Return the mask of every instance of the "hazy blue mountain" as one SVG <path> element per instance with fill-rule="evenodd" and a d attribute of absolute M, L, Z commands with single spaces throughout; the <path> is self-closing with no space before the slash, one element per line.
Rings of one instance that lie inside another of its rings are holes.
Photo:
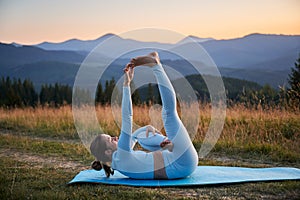
<path fill-rule="evenodd" d="M 166 44 L 155 42 L 143 42 L 130 39 L 125 39 L 113 34 L 107 34 L 94 40 L 88 40 L 86 41 L 74 39 L 59 43 L 52 43 L 44 42 L 35 46 L 48 50 L 66 50 L 82 52 L 89 52 L 103 41 L 112 37 L 114 38 L 111 42 L 107 50 L 103 54 L 108 57 L 114 57 L 112 54 L 113 50 L 122 46 L 128 46 L 133 49 L 142 48 L 148 45 L 158 49 L 172 50 L 172 48 L 184 48 L 187 54 L 193 54 L 197 53 L 189 43 L 189 41 L 197 42 L 204 47 L 204 48 L 214 60 L 218 67 L 235 68 L 252 68 L 259 69 L 264 68 L 281 70 L 296 59 L 300 50 L 300 36 L 277 35 L 257 34 L 251 34 L 241 38 L 222 40 L 215 40 L 211 38 L 201 38 L 193 36 L 189 36 L 183 39 L 176 44 Z M 169 54 L 161 57 L 164 59 L 178 59 Z M 133 54 L 128 54 L 128 58 Z M 271 66 L 269 62 L 273 63 Z"/>
<path fill-rule="evenodd" d="M 35 82 L 39 82 L 56 80 L 65 83 L 72 83 L 71 78 L 74 74 L 85 57 L 89 52 L 106 39 L 110 39 L 110 44 L 105 51 L 99 53 L 99 57 L 105 59 L 111 57 L 115 58 L 114 53 L 115 49 L 125 46 L 135 50 L 147 46 L 153 47 L 153 49 L 143 49 L 126 53 L 121 57 L 116 59 L 106 73 L 107 79 L 120 77 L 119 69 L 123 67 L 129 60 L 133 56 L 144 54 L 150 51 L 155 50 L 159 51 L 164 64 L 168 65 L 185 76 L 197 73 L 187 61 L 171 52 L 173 48 L 183 48 L 186 54 L 193 55 L 193 59 L 201 65 L 201 59 L 189 41 L 193 40 L 197 42 L 208 52 L 218 67 L 222 75 L 228 77 L 232 77 L 247 80 L 254 81 L 260 84 L 269 84 L 276 88 L 287 83 L 287 78 L 291 68 L 298 57 L 300 52 L 300 35 L 278 35 L 252 34 L 239 38 L 223 40 L 217 40 L 210 38 L 199 38 L 194 36 L 190 36 L 180 41 L 176 44 L 172 44 L 153 42 L 145 42 L 129 39 L 124 39 L 113 34 L 107 34 L 94 40 L 90 40 L 86 41 L 74 39 L 59 43 L 50 43 L 46 42 L 32 46 L 28 46 L 14 43 L 10 44 L 0 44 L 0 75 L 11 75 L 17 77 L 32 77 Z M 203 74 L 211 74 L 207 68 L 203 72 Z"/>
<path fill-rule="evenodd" d="M 75 52 L 67 51 L 48 51 L 32 46 L 19 46 L 17 47 L 13 44 L 6 44 L 0 43 L 0 76 L 10 74 L 12 70 L 16 67 L 20 65 L 30 64 L 32 63 L 46 61 L 66 62 L 69 63 L 81 63 L 84 58 L 85 57 Z M 29 68 L 27 73 L 30 73 Z"/>
<path fill-rule="evenodd" d="M 178 42 L 177 41 L 177 45 L 188 43 L 192 41 L 193 42 L 201 43 L 212 40 L 216 40 L 212 38 L 201 38 L 194 36 L 190 35 L 183 39 Z"/>
<path fill-rule="evenodd" d="M 300 53 L 300 35 L 291 36 L 283 35 L 251 34 L 241 38 L 225 40 L 212 40 L 201 42 L 202 47 L 208 52 L 218 67 L 223 76 L 231 77 L 254 81 L 260 84 L 269 84 L 276 88 L 280 85 L 284 85 L 287 84 L 287 77 L 290 72 L 290 68 L 294 66 L 294 64 Z M 192 49 L 193 45 L 189 43 L 186 43 L 176 48 L 180 48 L 185 49 L 186 53 L 197 59 L 197 53 Z"/>
<path fill-rule="evenodd" d="M 120 48 L 122 46 L 127 46 L 133 49 L 145 47 L 145 44 L 149 44 L 154 47 L 159 48 L 168 48 L 170 44 L 166 44 L 157 42 L 144 42 L 131 39 L 124 39 L 116 35 L 112 34 L 107 34 L 105 35 L 100 37 L 94 40 L 82 40 L 74 39 L 68 40 L 64 42 L 58 43 L 53 43 L 45 42 L 35 45 L 36 46 L 43 49 L 48 50 L 62 50 L 75 51 L 79 52 L 83 54 L 87 54 L 100 44 L 106 40 L 110 39 L 109 47 L 107 47 L 108 49 L 104 52 L 104 56 L 113 57 L 115 57 L 110 53 L 114 52 L 115 47 L 116 48 Z"/>
<path fill-rule="evenodd" d="M 9 76 L 11 77 L 15 77 L 25 79 L 29 79 L 37 86 L 41 86 L 42 84 L 59 83 L 71 85 L 74 83 L 75 77 L 77 72 L 79 68 L 79 64 L 74 64 L 52 61 L 43 61 L 39 62 L 27 64 L 26 64 L 16 67 L 11 71 L 10 72 Z"/>
<path fill-rule="evenodd" d="M 59 43 L 45 42 L 35 45 L 36 46 L 43 49 L 48 50 L 65 50 L 72 51 L 85 52 L 89 52 L 93 49 L 100 43 L 109 38 L 115 36 L 113 37 L 118 37 L 117 35 L 111 34 L 106 34 L 94 40 L 86 40 L 72 39 L 62 42 Z"/>
<path fill-rule="evenodd" d="M 257 83 L 261 85 L 269 84 L 270 85 L 275 89 L 279 89 L 279 86 L 287 86 L 288 84 L 287 78 L 289 73 L 290 73 L 290 70 L 265 70 L 253 69 L 255 70 L 247 69 L 243 69 L 223 68 L 219 68 L 220 72 L 222 76 L 227 77 L 237 78 L 239 79 L 252 81 Z"/>
<path fill-rule="evenodd" d="M 244 37 L 235 39 L 227 40 L 213 40 L 202 43 L 203 46 L 214 60 L 218 67 L 256 69 L 272 69 L 281 70 L 285 69 L 290 68 L 292 62 L 296 60 L 300 51 L 300 35 L 295 36 L 277 35 L 252 34 Z"/>
<path fill-rule="evenodd" d="M 12 42 L 10 45 L 17 47 L 22 47 L 23 45 L 18 43 Z"/>

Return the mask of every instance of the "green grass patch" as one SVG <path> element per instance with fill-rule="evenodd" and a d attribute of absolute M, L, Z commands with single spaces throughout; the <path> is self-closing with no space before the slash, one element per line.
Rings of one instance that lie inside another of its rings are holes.
<path fill-rule="evenodd" d="M 68 186 L 67 184 L 73 176 L 77 173 L 49 167 L 39 169 L 33 168 L 26 163 L 16 161 L 10 158 L 0 157 L 0 199 L 46 199 L 98 199 L 121 199 L 119 200 L 137 199 L 141 200 L 146 199 L 230 199 L 296 199 L 300 197 L 300 181 L 268 182 L 270 183 L 252 183 L 232 185 L 203 187 L 181 188 L 146 188 L 140 187 L 114 186 L 99 184 L 81 184 Z"/>
<path fill-rule="evenodd" d="M 17 162 L 8 158 L 0 158 L 1 165 L 0 178 L 0 199 L 125 199 L 170 199 L 165 194 L 157 192 L 155 190 L 139 188 L 135 188 L 119 186 L 97 185 L 92 185 L 88 184 L 67 186 L 67 182 L 75 175 L 75 172 L 68 172 L 61 169 L 48 168 L 36 169 L 26 165 L 25 163 Z"/>
<path fill-rule="evenodd" d="M 294 148 L 287 146 L 283 146 L 278 144 L 258 143 L 244 143 L 234 142 L 219 140 L 214 147 L 208 156 L 208 158 L 210 154 L 215 154 L 223 157 L 227 157 L 235 159 L 236 161 L 243 160 L 254 160 L 253 164 L 244 164 L 240 162 L 231 162 L 231 163 L 220 161 L 210 160 L 204 159 L 200 161 L 200 165 L 219 165 L 234 166 L 255 167 L 255 160 L 260 162 L 256 164 L 260 167 L 259 163 L 276 163 L 277 166 L 280 162 L 281 165 L 288 166 L 300 167 L 300 154 L 298 151 L 298 147 Z M 197 142 L 193 142 L 196 149 L 201 149 L 202 142 Z"/>
<path fill-rule="evenodd" d="M 88 164 L 94 159 L 84 146 L 81 144 L 73 144 L 53 141 L 41 140 L 20 136 L 7 135 L 0 135 L 0 144 L 1 148 L 6 148 L 13 149 L 25 152 L 47 156 L 63 157 L 81 162 L 81 163 Z"/>

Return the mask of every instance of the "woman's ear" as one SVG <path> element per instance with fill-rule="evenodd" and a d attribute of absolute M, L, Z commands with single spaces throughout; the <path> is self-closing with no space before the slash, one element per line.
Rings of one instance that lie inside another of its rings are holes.
<path fill-rule="evenodd" d="M 110 149 L 106 149 L 108 150 L 105 150 L 104 155 L 105 153 L 105 159 L 106 157 L 105 161 L 107 162 L 111 162 L 112 158 L 112 153 L 114 152 Z"/>

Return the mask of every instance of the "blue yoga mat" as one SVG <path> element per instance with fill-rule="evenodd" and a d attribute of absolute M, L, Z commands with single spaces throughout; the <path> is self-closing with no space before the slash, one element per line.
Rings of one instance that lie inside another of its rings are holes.
<path fill-rule="evenodd" d="M 68 184 L 79 183 L 99 183 L 115 185 L 140 186 L 147 187 L 191 186 L 202 185 L 224 184 L 239 183 L 248 182 L 269 181 L 292 180 L 300 180 L 300 169 L 296 168 L 281 167 L 271 168 L 253 168 L 233 167 L 211 166 L 198 166 L 194 173 L 190 176 L 186 178 L 173 180 L 138 180 L 129 178 L 116 171 L 114 175 L 109 178 L 106 178 L 104 171 L 86 170 L 82 171 L 71 180 Z"/>

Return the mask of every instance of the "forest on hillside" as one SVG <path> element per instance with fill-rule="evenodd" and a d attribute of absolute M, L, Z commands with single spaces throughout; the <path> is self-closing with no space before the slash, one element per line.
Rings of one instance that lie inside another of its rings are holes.
<path fill-rule="evenodd" d="M 226 91 L 227 101 L 229 106 L 236 103 L 241 103 L 247 106 L 251 106 L 272 107 L 276 106 L 291 107 L 299 107 L 300 101 L 300 56 L 295 63 L 294 68 L 291 68 L 291 73 L 288 80 L 290 85 L 290 88 L 281 88 L 277 91 L 269 85 L 262 86 L 253 82 L 233 78 L 223 77 L 224 86 Z M 33 107 L 40 106 L 44 106 L 59 107 L 64 105 L 68 105 L 72 103 L 72 87 L 69 85 L 56 83 L 54 84 L 44 84 L 39 91 L 35 88 L 33 82 L 28 79 L 23 80 L 9 77 L 2 77 L 0 80 L 0 107 L 14 108 L 15 107 L 25 107 L 29 106 Z M 149 83 L 148 85 L 135 89 L 134 82 L 131 86 L 134 92 L 132 96 L 133 104 L 137 105 L 146 104 L 151 104 L 160 103 L 160 99 L 157 85 Z M 81 91 L 75 90 L 75 92 L 79 92 L 88 98 L 94 100 L 96 104 L 110 104 L 113 92 L 116 87 L 116 82 L 114 78 L 110 80 L 106 80 L 104 87 L 99 81 L 96 93 L 94 96 L 87 91 Z M 210 95 L 205 82 L 205 77 L 210 75 L 190 75 L 185 77 L 185 78 L 189 83 L 197 96 L 198 100 L 203 103 L 210 103 Z M 177 85 L 182 83 L 182 79 L 173 80 L 173 85 Z"/>
<path fill-rule="evenodd" d="M 39 92 L 34 86 L 33 82 L 28 79 L 23 80 L 19 79 L 12 79 L 9 77 L 2 77 L 0 80 L 0 106 L 10 108 L 32 106 L 30 107 L 42 106 L 59 107 L 65 105 L 70 105 L 72 102 L 72 87 L 68 85 L 56 83 L 54 84 L 43 84 Z M 282 90 L 274 90 L 270 85 L 261 86 L 256 83 L 248 81 L 231 78 L 223 78 L 224 84 L 226 91 L 227 101 L 229 106 L 235 103 L 242 103 L 248 106 L 253 106 L 257 105 L 266 106 L 275 106 L 287 101 L 287 95 L 284 95 Z M 149 83 L 150 84 L 134 90 L 132 97 L 133 104 L 137 105 L 146 104 L 152 104 L 161 103 L 157 85 Z M 199 75 L 192 75 L 186 77 L 196 94 L 199 101 L 203 103 L 210 103 L 210 98 L 209 93 L 203 78 Z M 95 95 L 95 103 L 103 105 L 111 103 L 111 97 L 117 82 L 113 78 L 105 83 L 104 87 L 101 83 L 98 84 L 97 91 Z M 173 81 L 174 83 L 178 82 L 180 84 L 181 79 Z M 86 95 L 92 98 L 91 94 L 87 92 Z"/>

